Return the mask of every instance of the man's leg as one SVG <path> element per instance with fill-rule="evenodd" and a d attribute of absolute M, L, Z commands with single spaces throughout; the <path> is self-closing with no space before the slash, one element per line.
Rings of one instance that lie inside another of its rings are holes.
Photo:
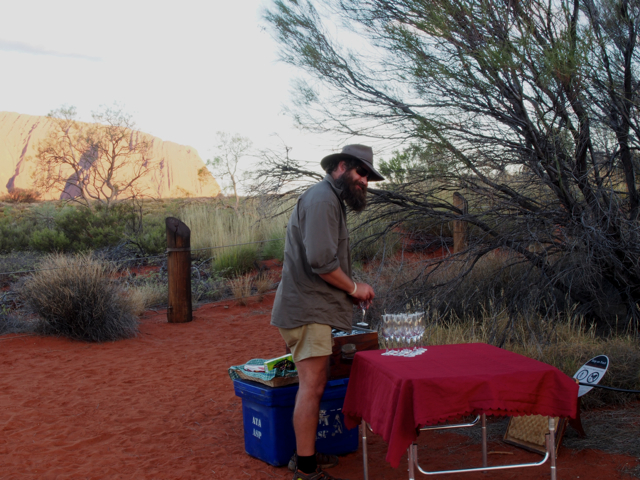
<path fill-rule="evenodd" d="M 327 381 L 327 373 L 329 356 L 307 358 L 296 363 L 299 380 L 299 389 L 296 397 L 293 416 L 293 422 L 296 439 L 297 452 L 298 456 L 310 456 L 315 455 L 315 445 L 319 416 L 320 401 Z"/>

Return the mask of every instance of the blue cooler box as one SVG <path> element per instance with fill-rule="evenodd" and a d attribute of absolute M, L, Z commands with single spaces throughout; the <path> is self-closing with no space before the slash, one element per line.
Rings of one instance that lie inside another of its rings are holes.
<path fill-rule="evenodd" d="M 296 448 L 292 417 L 298 385 L 274 388 L 255 382 L 239 379 L 234 381 L 235 394 L 242 399 L 245 449 L 248 454 L 275 466 L 287 465 Z M 342 410 L 349 378 L 328 381 L 321 402 L 316 444 L 317 451 L 327 454 L 344 454 L 358 450 L 358 429 L 346 430 Z"/>

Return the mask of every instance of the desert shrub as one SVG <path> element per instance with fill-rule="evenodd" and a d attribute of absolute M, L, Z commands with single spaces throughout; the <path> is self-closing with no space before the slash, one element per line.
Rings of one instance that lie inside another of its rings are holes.
<path fill-rule="evenodd" d="M 275 259 L 281 262 L 284 260 L 284 253 L 285 243 L 284 232 L 281 232 L 279 237 L 275 235 L 267 240 L 270 240 L 264 243 L 261 253 L 261 258 L 265 260 Z"/>
<path fill-rule="evenodd" d="M 274 288 L 278 276 L 274 272 L 268 271 L 262 271 L 255 277 L 254 281 L 257 291 L 259 301 L 262 301 L 265 293 Z"/>
<path fill-rule="evenodd" d="M 122 240 L 127 221 L 121 214 L 119 210 L 114 208 L 109 210 L 97 205 L 95 211 L 82 207 L 65 207 L 55 217 L 56 229 L 62 232 L 71 242 L 68 250 L 79 252 L 103 248 L 115 245 Z"/>
<path fill-rule="evenodd" d="M 234 298 L 239 305 L 247 306 L 248 302 L 248 298 L 251 294 L 252 286 L 252 279 L 250 275 L 245 275 L 229 280 L 229 284 Z"/>
<path fill-rule="evenodd" d="M 133 235 L 132 239 L 144 254 L 153 255 L 159 254 L 165 251 L 167 246 L 166 227 L 163 219 L 151 218 L 153 219 L 146 219 L 143 223 L 143 227 L 141 231 Z"/>
<path fill-rule="evenodd" d="M 29 276 L 19 291 L 20 298 L 28 308 L 38 315 L 41 320 L 37 327 L 38 332 L 47 335 L 58 335 L 84 341 L 99 342 L 135 337 L 138 331 L 137 313 L 143 309 L 138 296 L 129 294 L 123 287 L 114 280 L 115 268 L 106 262 L 98 260 L 94 256 L 82 254 L 71 256 L 55 254 L 48 257 L 42 262 L 40 271 Z"/>
<path fill-rule="evenodd" d="M 28 250 L 30 238 L 33 232 L 39 228 L 37 219 L 28 212 L 15 210 L 12 208 L 5 208 L 2 217 L 0 217 L 0 252 L 5 253 Z"/>
<path fill-rule="evenodd" d="M 33 250 L 43 252 L 63 252 L 67 251 L 72 243 L 62 231 L 45 228 L 43 229 L 34 231 L 29 239 L 29 245 Z"/>
<path fill-rule="evenodd" d="M 259 258 L 257 245 L 246 245 L 235 247 L 230 247 L 219 249 L 212 262 L 212 268 L 214 275 L 218 274 L 228 278 L 248 273 L 255 268 L 256 263 Z"/>
<path fill-rule="evenodd" d="M 12 203 L 33 203 L 39 200 L 40 196 L 40 193 L 34 190 L 30 189 L 25 189 L 15 188 L 6 194 L 1 197 L 1 201 Z"/>

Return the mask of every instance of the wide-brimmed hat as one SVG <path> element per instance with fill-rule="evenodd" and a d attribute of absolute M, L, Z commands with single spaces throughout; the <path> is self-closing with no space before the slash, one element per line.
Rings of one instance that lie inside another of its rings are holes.
<path fill-rule="evenodd" d="M 326 171 L 334 162 L 349 158 L 359 160 L 370 172 L 368 179 L 370 181 L 382 181 L 386 179 L 378 172 L 375 169 L 373 165 L 373 152 L 371 147 L 357 144 L 343 146 L 342 152 L 329 155 L 325 157 L 321 160 L 321 166 Z"/>

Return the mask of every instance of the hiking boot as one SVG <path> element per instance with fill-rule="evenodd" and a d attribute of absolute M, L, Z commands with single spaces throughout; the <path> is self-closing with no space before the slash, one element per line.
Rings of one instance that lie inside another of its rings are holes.
<path fill-rule="evenodd" d="M 345 479 L 340 479 L 332 476 L 323 471 L 322 469 L 318 468 L 315 472 L 310 474 L 306 474 L 297 470 L 294 473 L 293 480 L 347 480 Z"/>
<path fill-rule="evenodd" d="M 329 455 L 316 452 L 316 460 L 319 468 L 324 470 L 325 469 L 331 468 L 337 465 L 339 461 L 337 455 Z M 288 464 L 288 469 L 292 472 L 296 470 L 297 460 L 297 455 L 295 452 Z"/>

